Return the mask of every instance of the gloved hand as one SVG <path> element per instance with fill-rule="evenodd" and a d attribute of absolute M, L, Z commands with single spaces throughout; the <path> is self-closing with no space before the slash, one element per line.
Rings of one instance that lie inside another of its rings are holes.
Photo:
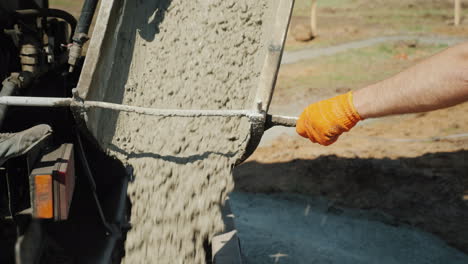
<path fill-rule="evenodd" d="M 356 110 L 353 103 L 353 96 L 352 92 L 351 92 L 309 105 L 300 116 L 296 125 L 296 130 L 298 134 L 305 138 L 309 138 L 312 142 L 327 146 L 335 142 L 342 133 L 348 131 L 353 127 L 362 119 Z"/>

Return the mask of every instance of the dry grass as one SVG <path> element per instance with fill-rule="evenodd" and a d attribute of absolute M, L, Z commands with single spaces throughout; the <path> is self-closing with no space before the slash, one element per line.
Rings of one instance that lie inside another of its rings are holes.
<path fill-rule="evenodd" d="M 289 35 L 286 48 L 292 50 L 310 47 L 327 46 L 350 41 L 385 35 L 406 34 L 418 34 L 431 35 L 438 34 L 464 36 L 468 28 L 468 22 L 463 22 L 459 27 L 455 27 L 451 24 L 453 19 L 453 1 L 419 0 L 406 1 L 392 0 L 377 0 L 373 1 L 359 0 L 318 0 L 318 19 L 319 37 L 313 41 L 305 42 L 297 42 Z M 291 30 L 298 24 L 307 24 L 311 0 L 296 0 L 291 26 Z"/>

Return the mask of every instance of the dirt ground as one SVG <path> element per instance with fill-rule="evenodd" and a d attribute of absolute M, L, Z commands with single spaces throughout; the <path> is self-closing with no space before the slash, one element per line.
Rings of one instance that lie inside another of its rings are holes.
<path fill-rule="evenodd" d="M 297 136 L 290 130 L 281 135 L 275 134 L 244 163 L 235 170 L 236 190 L 258 193 L 290 192 L 324 197 L 332 201 L 337 206 L 379 211 L 387 215 L 389 224 L 407 224 L 434 234 L 468 254 L 468 128 L 468 102 L 454 107 L 432 112 L 364 121 L 332 146 L 322 147 Z M 281 114 L 299 114 L 307 104 L 358 88 L 385 78 L 402 70 L 447 47 L 448 45 L 421 45 L 416 42 L 386 43 L 356 50 L 352 50 L 325 57 L 282 66 L 270 112 Z M 318 49 L 324 46 L 385 35 L 408 34 L 418 36 L 450 36 L 465 37 L 467 22 L 456 28 L 451 23 L 452 1 L 446 1 L 353 1 L 342 0 L 327 4 L 319 2 L 319 24 L 320 36 L 315 40 L 308 42 L 298 42 L 288 35 L 287 50 L 310 48 Z M 298 23 L 307 23 L 306 12 L 296 9 L 291 28 Z M 298 1 L 297 8 L 304 2 Z"/>
<path fill-rule="evenodd" d="M 416 141 L 419 138 L 429 139 L 433 136 L 446 134 L 449 129 L 468 129 L 468 122 L 457 122 L 459 117 L 465 115 L 468 105 L 463 105 L 458 107 L 432 113 L 385 120 L 358 127 L 343 137 L 335 144 L 326 148 L 312 144 L 307 140 L 285 135 L 277 139 L 269 146 L 260 147 L 250 160 L 238 167 L 235 174 L 236 188 L 243 191 L 268 193 L 277 192 L 289 192 L 323 196 L 342 206 L 365 209 L 379 209 L 391 216 L 393 221 L 409 224 L 433 233 L 439 236 L 461 250 L 468 252 L 468 228 L 465 224 L 468 220 L 468 145 L 468 138 L 458 138 L 430 141 Z M 416 139 L 413 141 L 403 141 L 406 139 Z"/>
<path fill-rule="evenodd" d="M 297 136 L 291 130 L 283 135 L 270 135 L 271 140 L 259 148 L 246 162 L 235 169 L 236 190 L 254 193 L 271 193 L 288 192 L 325 197 L 338 206 L 380 211 L 387 216 L 385 222 L 392 225 L 407 224 L 435 234 L 462 251 L 468 253 L 468 151 L 468 103 L 429 113 L 386 118 L 363 122 L 330 147 L 319 146 Z M 447 45 L 423 45 L 416 42 L 397 42 L 382 44 L 294 64 L 282 65 L 270 112 L 296 115 L 309 103 L 367 85 L 396 73 L 447 47 Z M 285 50 L 316 49 L 380 36 L 397 35 L 465 37 L 468 27 L 468 4 L 463 2 L 464 17 L 459 28 L 452 25 L 453 0 L 412 0 L 408 1 L 388 0 L 367 1 L 363 0 L 319 0 L 318 19 L 319 37 L 309 42 L 297 42 L 289 33 Z M 309 0 L 297 0 L 290 28 L 292 33 L 297 24 L 308 24 Z M 70 10 L 76 16 L 82 1 L 53 0 L 52 5 Z"/>
<path fill-rule="evenodd" d="M 300 42 L 288 37 L 286 49 L 293 50 L 308 47 L 327 46 L 350 41 L 384 35 L 409 34 L 436 35 L 441 34 L 459 36 L 468 30 L 468 21 L 462 16 L 461 26 L 453 27 L 453 0 L 411 0 L 407 1 L 389 0 L 330 0 L 326 1 L 318 0 L 317 21 L 319 37 L 311 42 Z M 307 0 L 296 0 L 291 27 L 290 36 L 298 24 L 308 24 L 311 1 Z M 466 10 L 468 4 L 462 1 L 462 10 Z"/>

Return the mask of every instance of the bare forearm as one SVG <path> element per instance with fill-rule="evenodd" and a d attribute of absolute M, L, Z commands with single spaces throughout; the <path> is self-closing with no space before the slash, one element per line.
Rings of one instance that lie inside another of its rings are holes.
<path fill-rule="evenodd" d="M 422 112 L 433 110 L 454 105 L 468 100 L 468 42 L 448 49 L 388 79 L 361 89 L 355 92 L 353 99 L 356 110 L 362 118 L 370 118 L 398 114 Z"/>
<path fill-rule="evenodd" d="M 468 100 L 468 42 L 446 50 L 384 81 L 365 87 L 355 92 L 350 92 L 309 105 L 300 116 L 296 125 L 296 130 L 299 135 L 308 138 L 312 141 L 326 146 L 334 143 L 342 133 L 349 131 L 361 120 L 366 118 L 379 117 L 396 114 L 413 113 L 433 110 L 454 105 Z"/>

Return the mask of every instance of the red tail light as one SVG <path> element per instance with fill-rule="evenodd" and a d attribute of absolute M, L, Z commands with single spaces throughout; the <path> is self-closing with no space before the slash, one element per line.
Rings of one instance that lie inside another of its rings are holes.
<path fill-rule="evenodd" d="M 60 147 L 44 155 L 36 165 L 31 174 L 32 191 L 31 200 L 33 211 L 33 217 L 40 218 L 53 218 L 56 220 L 66 220 L 68 217 L 69 209 L 73 194 L 75 182 L 75 173 L 73 149 L 73 144 L 62 144 Z"/>
<path fill-rule="evenodd" d="M 33 210 L 34 214 L 37 218 L 47 218 L 45 219 L 53 218 L 54 215 L 53 210 L 53 184 L 52 175 L 35 175 L 34 180 L 34 186 L 35 194 L 34 196 L 35 206 Z"/>

